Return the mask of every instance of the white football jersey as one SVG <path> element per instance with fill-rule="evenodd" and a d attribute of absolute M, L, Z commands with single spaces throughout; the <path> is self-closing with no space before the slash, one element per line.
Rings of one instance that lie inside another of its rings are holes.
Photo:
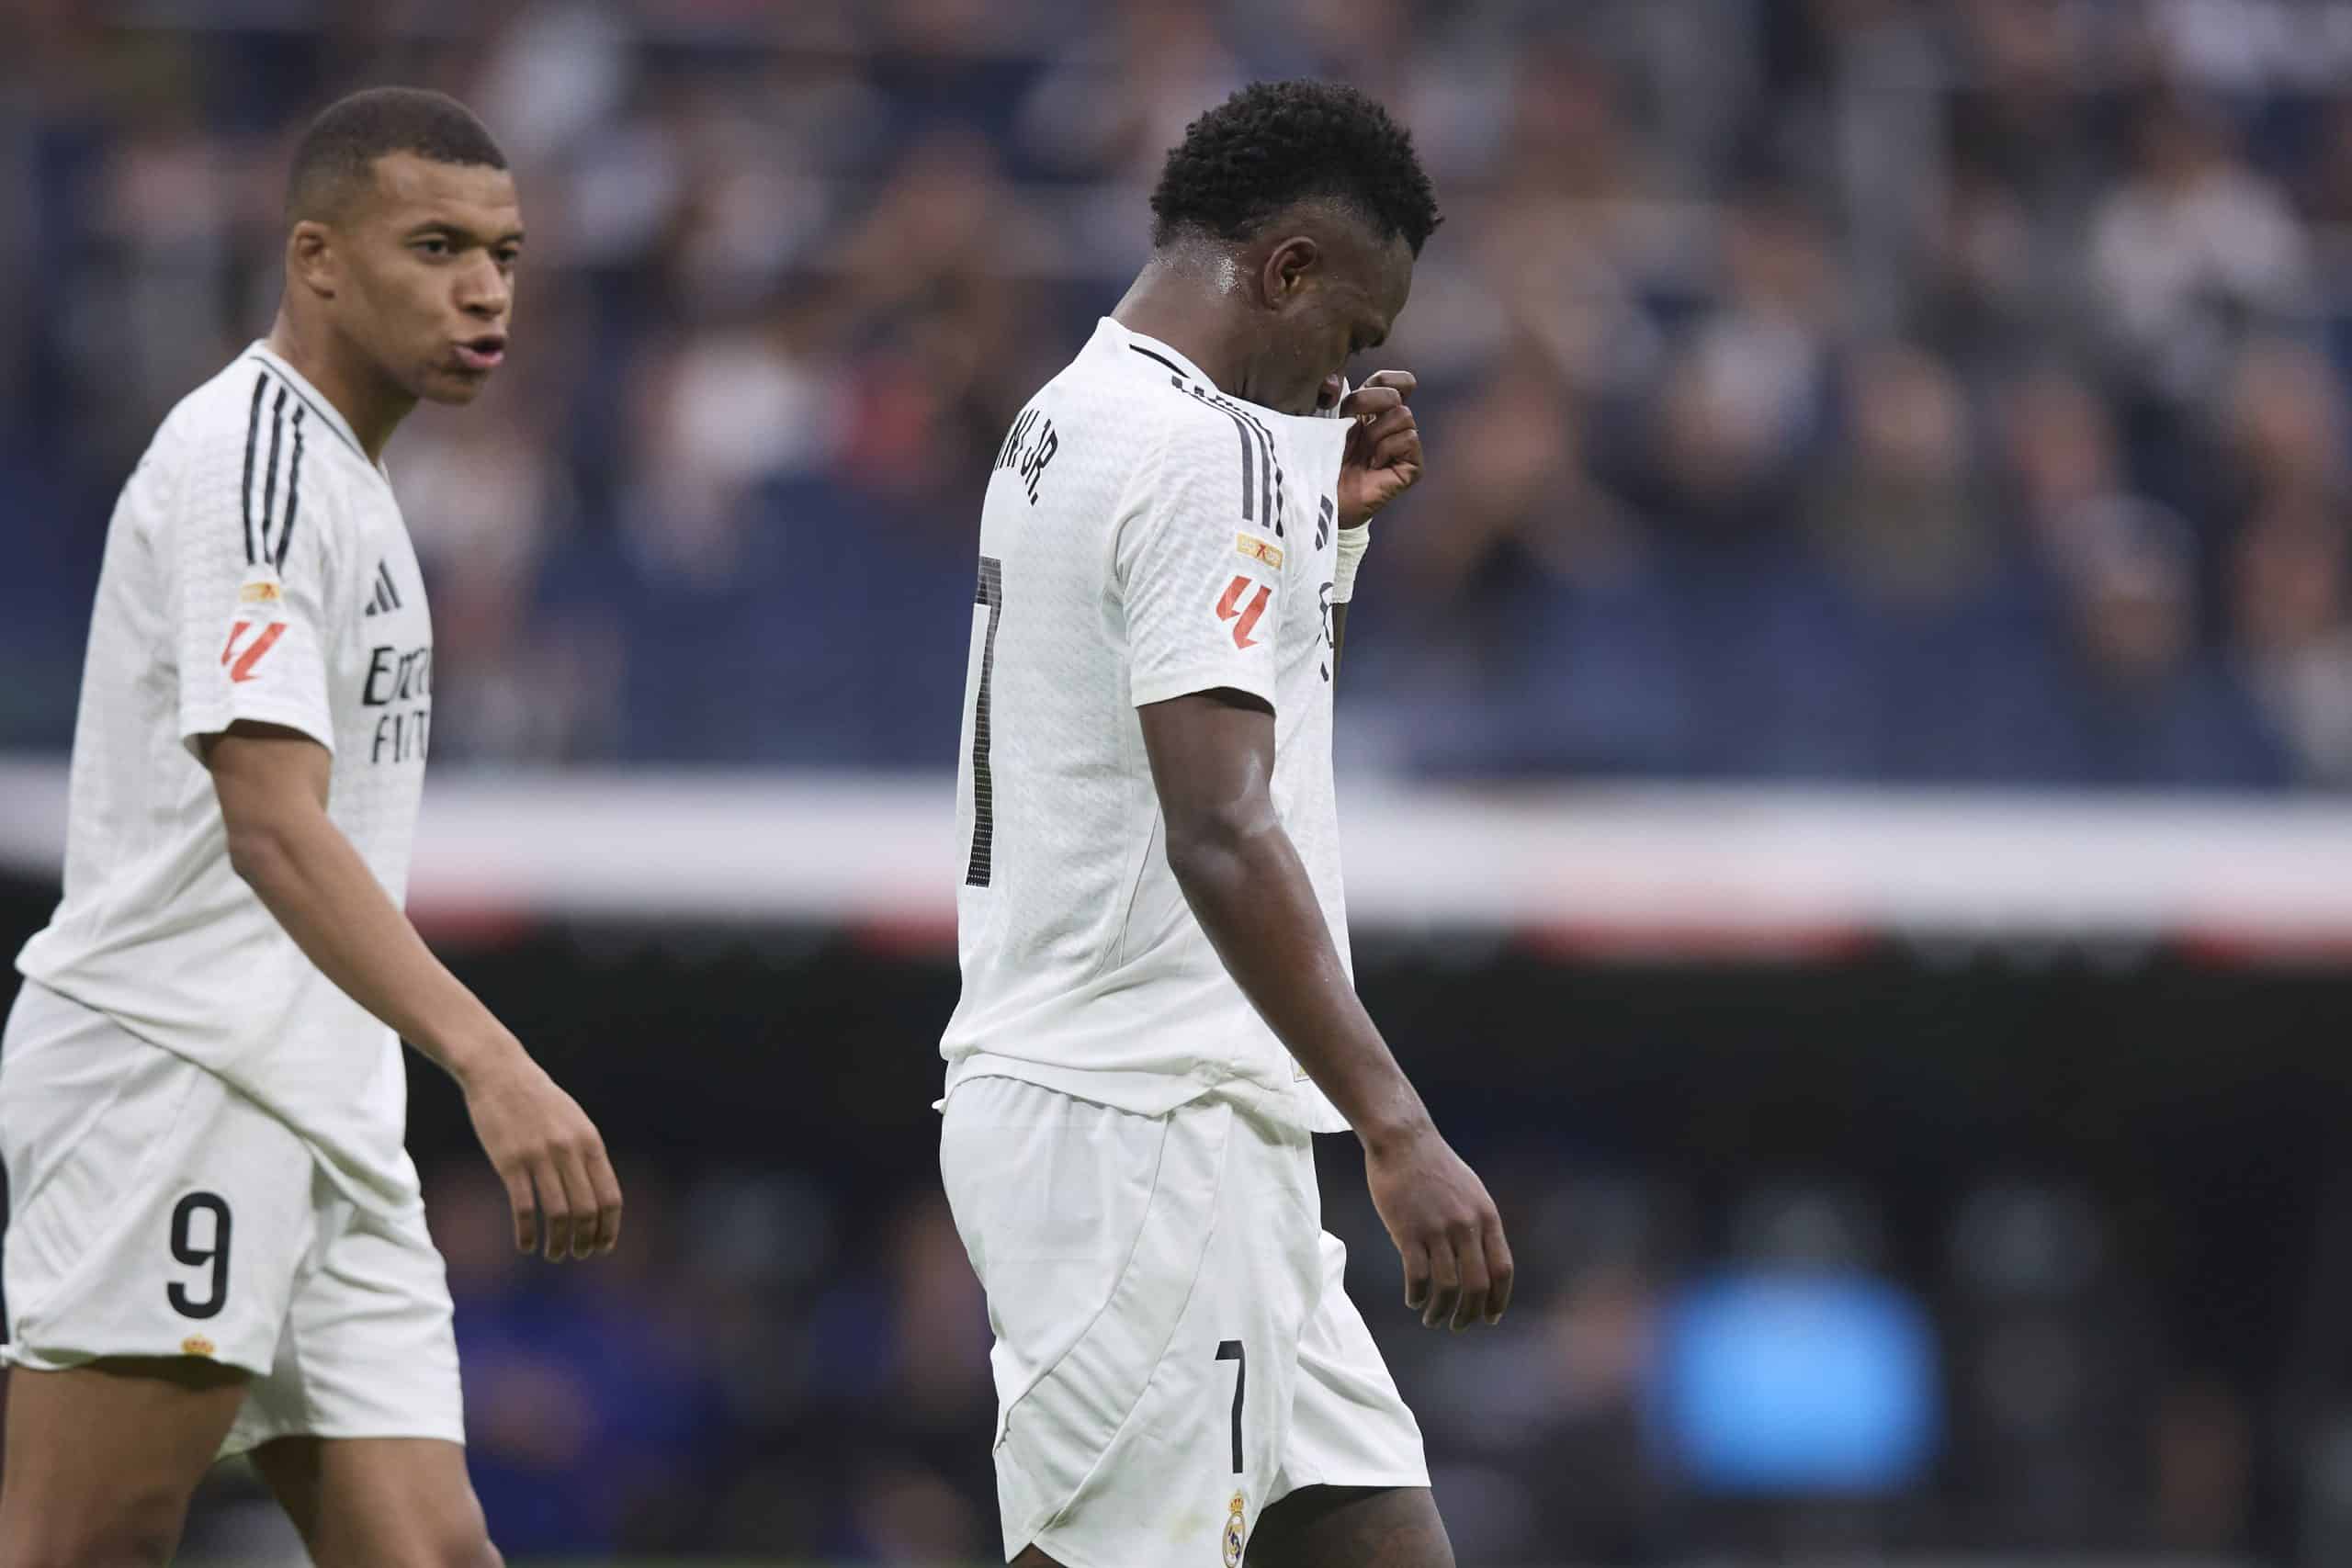
<path fill-rule="evenodd" d="M 21 973 L 215 1073 L 308 1138 L 355 1199 L 413 1201 L 415 1176 L 403 1148 L 407 1080 L 394 1033 L 337 988 L 305 956 L 229 863 L 222 817 L 197 743 L 243 718 L 299 729 L 334 752 L 328 811 L 396 903 L 404 900 L 429 733 L 433 638 L 418 566 L 389 480 L 328 400 L 259 343 L 171 412 L 122 491 L 111 519 L 89 636 L 71 765 L 69 830 L 62 905 L 17 958 Z"/>
<path fill-rule="evenodd" d="M 943 1039 L 949 1087 L 972 1077 L 1009 1076 L 1121 1109 L 1154 1115 L 1208 1093 L 1227 1096 L 1287 1122 L 1334 1132 L 1346 1126 L 1226 972 L 1168 866 L 1164 827 L 1136 708 L 1188 694 L 1231 687 L 1267 701 L 1278 725 L 1272 799 L 1309 874 L 1344 963 L 1348 953 L 1331 761 L 1332 665 L 1329 594 L 1336 547 L 1336 490 L 1348 422 L 1291 416 L 1225 395 L 1173 349 L 1104 319 L 1080 355 L 1023 411 L 1001 446 L 984 501 L 958 791 L 958 845 L 967 852 L 957 904 L 963 995 Z"/>

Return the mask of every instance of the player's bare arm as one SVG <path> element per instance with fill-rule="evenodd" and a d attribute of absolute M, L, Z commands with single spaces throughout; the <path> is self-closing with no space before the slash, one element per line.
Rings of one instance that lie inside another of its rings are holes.
<path fill-rule="evenodd" d="M 1332 659 L 1335 677 L 1344 649 L 1348 608 L 1352 597 L 1354 569 L 1368 547 L 1370 519 L 1406 490 L 1417 483 L 1424 471 L 1422 446 L 1416 418 L 1408 402 L 1418 383 L 1411 372 L 1392 369 L 1378 371 L 1340 402 L 1337 412 L 1354 422 L 1348 437 L 1338 489 L 1340 551 L 1340 577 L 1332 592 Z"/>
<path fill-rule="evenodd" d="M 234 869 L 317 968 L 355 1000 L 450 1073 L 461 1086 L 478 1137 L 509 1190 L 520 1249 L 542 1247 L 548 1259 L 582 1258 L 611 1250 L 619 1238 L 623 1197 L 600 1135 L 580 1106 L 533 1061 L 519 1041 L 432 953 L 327 813 L 331 755 L 321 744 L 293 729 L 242 720 L 203 744 Z"/>
<path fill-rule="evenodd" d="M 1194 914 L 1235 981 L 1317 1084 L 1348 1119 L 1365 1149 L 1370 1192 L 1404 1262 L 1407 1304 L 1420 1311 L 1425 1325 L 1498 1322 L 1510 1296 L 1514 1268 L 1497 1209 L 1479 1179 L 1446 1144 L 1356 995 L 1338 953 L 1310 880 L 1271 798 L 1276 733 L 1272 710 L 1238 692 L 1211 692 L 1182 696 L 1137 710 L 1166 824 L 1168 861 Z"/>

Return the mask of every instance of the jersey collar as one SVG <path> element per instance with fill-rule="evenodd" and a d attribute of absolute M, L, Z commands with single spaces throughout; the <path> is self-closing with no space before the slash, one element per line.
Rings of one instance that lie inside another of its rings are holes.
<path fill-rule="evenodd" d="M 1140 356 L 1137 362 L 1157 361 L 1159 365 L 1204 387 L 1214 389 L 1215 383 L 1183 355 L 1161 340 L 1131 331 L 1112 317 L 1102 317 L 1099 333 L 1115 350 L 1132 358 Z"/>
<path fill-rule="evenodd" d="M 368 458 L 365 450 L 348 423 L 333 403 L 284 359 L 267 346 L 266 340 L 256 340 L 241 357 L 261 362 L 283 380 L 311 409 L 311 413 L 341 438 L 366 463 L 381 472 L 381 466 Z"/>
<path fill-rule="evenodd" d="M 1134 332 L 1108 316 L 1102 318 L 1095 341 L 1118 356 L 1139 365 L 1156 361 L 1159 367 L 1188 378 L 1218 396 L 1275 421 L 1337 418 L 1337 409 L 1306 415 L 1293 414 L 1219 390 L 1216 383 L 1185 356 L 1163 341 Z"/>

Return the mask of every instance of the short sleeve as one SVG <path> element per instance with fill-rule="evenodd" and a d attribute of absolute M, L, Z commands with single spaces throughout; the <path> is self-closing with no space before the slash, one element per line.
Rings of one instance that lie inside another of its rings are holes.
<path fill-rule="evenodd" d="M 1257 481 L 1256 469 L 1269 461 L 1270 446 L 1246 413 L 1207 404 L 1181 412 L 1138 471 L 1124 512 L 1114 560 L 1119 597 L 1125 607 L 1131 701 L 1137 707 L 1201 691 L 1237 689 L 1273 705 L 1276 692 L 1276 633 L 1281 618 L 1283 547 L 1269 520 L 1260 518 L 1272 491 Z"/>
<path fill-rule="evenodd" d="M 289 727 L 334 750 L 334 726 L 328 694 L 328 562 L 321 524 L 327 486 L 304 454 L 313 434 L 305 427 L 307 410 L 276 378 L 260 370 L 233 427 L 225 420 L 197 423 L 175 456 L 178 468 L 160 517 L 158 546 L 172 584 L 179 730 L 192 752 L 201 737 L 220 733 L 240 718 Z"/>

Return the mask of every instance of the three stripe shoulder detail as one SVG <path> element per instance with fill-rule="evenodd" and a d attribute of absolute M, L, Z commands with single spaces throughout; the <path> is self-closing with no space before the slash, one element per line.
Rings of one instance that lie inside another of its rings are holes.
<path fill-rule="evenodd" d="M 282 570 L 299 515 L 307 400 L 297 400 L 288 413 L 289 388 L 265 368 L 256 372 L 249 406 L 240 497 L 246 561 L 249 566 L 267 565 Z M 284 476 L 284 513 L 281 520 L 277 511 L 280 473 Z M 263 442 L 264 404 L 268 405 L 266 446 Z M 255 484 L 257 465 L 260 468 L 258 497 Z"/>
<path fill-rule="evenodd" d="M 1276 457 L 1272 432 L 1250 407 L 1191 378 L 1165 356 L 1136 344 L 1129 344 L 1132 351 L 1168 368 L 1171 387 L 1226 414 L 1237 432 L 1240 458 L 1241 521 L 1257 522 L 1282 536 L 1286 478 Z"/>

